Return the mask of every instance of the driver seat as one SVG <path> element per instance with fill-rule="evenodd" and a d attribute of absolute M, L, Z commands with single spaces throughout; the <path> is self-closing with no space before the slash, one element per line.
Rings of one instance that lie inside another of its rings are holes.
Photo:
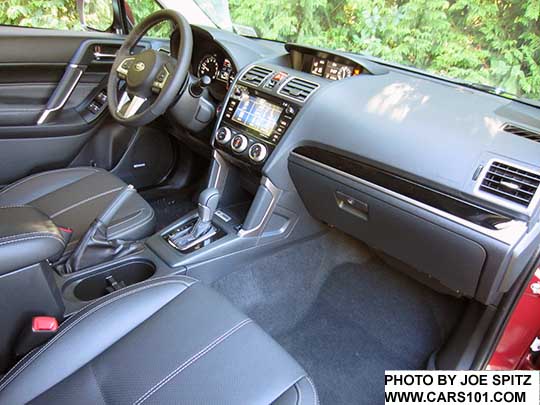
<path fill-rule="evenodd" d="M 76 247 L 79 240 L 86 232 L 94 220 L 107 208 L 114 198 L 126 184 L 116 176 L 102 169 L 91 167 L 75 167 L 38 173 L 24 178 L 0 190 L 0 207 L 21 206 L 32 206 L 47 215 L 59 226 L 73 229 L 71 240 L 66 249 L 65 254 L 72 252 Z M 108 239 L 115 239 L 136 240 L 144 238 L 154 232 L 155 224 L 155 218 L 153 208 L 141 197 L 135 192 L 118 211 L 108 229 Z"/>

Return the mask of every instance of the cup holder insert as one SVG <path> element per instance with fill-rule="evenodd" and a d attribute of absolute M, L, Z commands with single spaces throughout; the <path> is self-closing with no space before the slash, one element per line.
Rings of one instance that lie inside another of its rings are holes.
<path fill-rule="evenodd" d="M 111 280 L 116 283 L 116 288 L 129 286 L 145 280 L 151 277 L 155 272 L 155 268 L 151 263 L 144 261 L 124 263 L 86 278 L 77 283 L 73 291 L 74 296 L 78 299 L 84 301 L 91 301 L 104 296 L 113 291 L 111 288 Z"/>

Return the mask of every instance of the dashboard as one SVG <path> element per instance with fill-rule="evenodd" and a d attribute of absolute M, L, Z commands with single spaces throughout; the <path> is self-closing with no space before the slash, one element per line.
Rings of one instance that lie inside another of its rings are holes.
<path fill-rule="evenodd" d="M 212 149 L 233 165 L 265 178 L 277 189 L 296 193 L 311 216 L 339 228 L 434 280 L 455 294 L 474 298 L 486 304 L 494 304 L 519 276 L 515 269 L 527 261 L 540 241 L 540 143 L 531 139 L 540 138 L 540 109 L 482 92 L 362 56 L 293 44 L 282 44 L 253 40 L 217 30 L 208 30 L 209 36 L 195 44 L 191 69 L 194 75 L 212 77 L 211 93 L 222 106 L 212 137 Z M 286 201 L 278 201 L 281 207 L 292 213 L 300 209 Z"/>

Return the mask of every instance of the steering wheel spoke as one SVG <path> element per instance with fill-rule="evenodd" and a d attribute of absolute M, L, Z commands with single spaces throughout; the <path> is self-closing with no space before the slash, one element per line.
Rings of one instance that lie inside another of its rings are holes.
<path fill-rule="evenodd" d="M 121 97 L 119 103 L 118 101 L 117 113 L 124 118 L 129 118 L 136 114 L 144 103 L 145 103 L 147 99 L 143 97 L 136 95 L 130 96 L 127 91 L 124 91 Z"/>
<path fill-rule="evenodd" d="M 172 69 L 168 63 L 164 63 L 158 72 L 152 84 L 152 91 L 157 94 L 158 93 L 164 88 L 170 76 Z"/>
<path fill-rule="evenodd" d="M 117 58 L 109 75 L 107 87 L 109 111 L 114 119 L 124 125 L 136 127 L 148 124 L 167 111 L 177 98 L 188 76 L 193 46 L 192 28 L 185 18 L 178 12 L 168 9 L 162 9 L 148 16 L 140 22 L 133 28 L 116 54 Z M 147 42 L 138 45 L 141 40 L 150 29 L 163 21 L 168 21 L 172 22 L 181 40 L 175 46 L 174 58 L 149 46 Z M 138 46 L 141 52 L 131 53 Z"/>
<path fill-rule="evenodd" d="M 124 80 L 126 79 L 128 72 L 131 66 L 135 59 L 134 57 L 127 57 L 119 64 L 116 70 L 117 73 L 119 77 L 120 78 Z"/>

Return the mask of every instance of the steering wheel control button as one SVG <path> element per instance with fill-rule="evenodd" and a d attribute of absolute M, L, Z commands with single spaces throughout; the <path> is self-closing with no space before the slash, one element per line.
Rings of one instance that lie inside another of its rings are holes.
<path fill-rule="evenodd" d="M 132 65 L 135 60 L 135 58 L 126 58 L 117 69 L 118 76 L 122 79 L 126 79 L 128 72 Z"/>
<path fill-rule="evenodd" d="M 220 127 L 216 134 L 216 140 L 221 144 L 226 144 L 231 140 L 232 134 L 231 130 L 229 128 L 225 127 Z"/>
<path fill-rule="evenodd" d="M 259 163 L 265 160 L 268 154 L 268 151 L 266 146 L 260 143 L 254 143 L 250 148 L 248 153 L 251 160 L 257 163 Z"/>
<path fill-rule="evenodd" d="M 164 65 L 160 70 L 156 77 L 156 79 L 152 84 L 152 90 L 154 93 L 158 93 L 164 88 L 166 81 L 167 81 L 170 74 L 168 70 Z"/>
<path fill-rule="evenodd" d="M 247 149 L 248 145 L 248 140 L 246 136 L 240 134 L 236 134 L 233 138 L 231 142 L 231 149 L 237 153 L 241 153 L 245 151 Z"/>

